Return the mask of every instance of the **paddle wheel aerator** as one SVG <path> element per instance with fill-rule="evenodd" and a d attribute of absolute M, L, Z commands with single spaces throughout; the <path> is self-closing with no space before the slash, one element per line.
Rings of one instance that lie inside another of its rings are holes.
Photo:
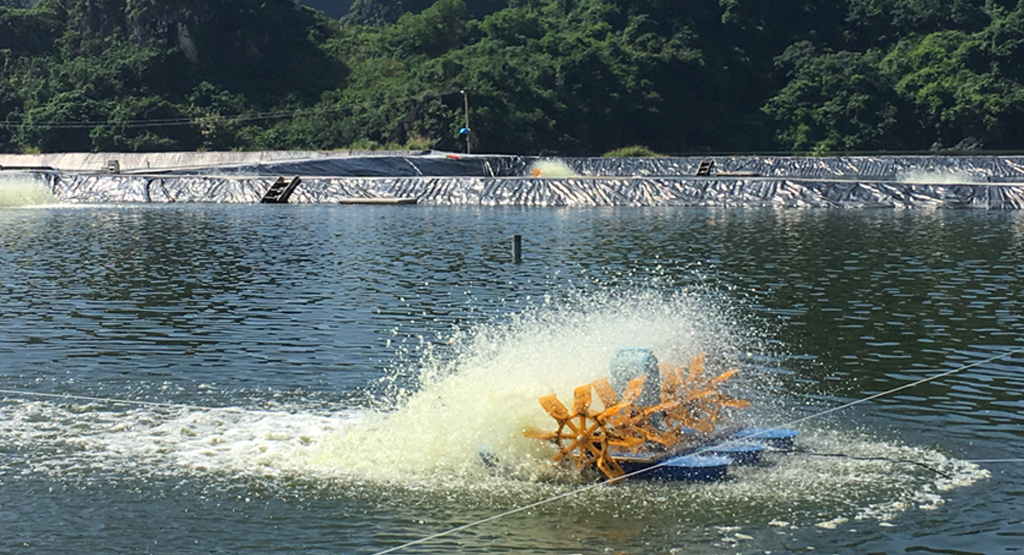
<path fill-rule="evenodd" d="M 610 376 L 576 388 L 570 410 L 553 394 L 541 397 L 538 402 L 557 424 L 554 431 L 524 430 L 524 436 L 552 442 L 558 450 L 552 461 L 568 461 L 576 469 L 582 471 L 595 467 L 609 480 L 616 480 L 630 473 L 648 468 L 650 477 L 677 479 L 713 479 L 722 477 L 728 464 L 757 462 L 766 446 L 789 449 L 797 432 L 790 430 L 762 430 L 732 426 L 721 426 L 728 409 L 742 409 L 751 405 L 748 401 L 731 397 L 720 390 L 721 386 L 739 372 L 735 368 L 714 376 L 707 375 L 703 353 L 692 357 L 688 369 L 670 364 L 660 364 L 648 348 L 631 348 L 618 350 L 612 358 Z M 595 392 L 601 403 L 600 411 L 591 406 Z"/>

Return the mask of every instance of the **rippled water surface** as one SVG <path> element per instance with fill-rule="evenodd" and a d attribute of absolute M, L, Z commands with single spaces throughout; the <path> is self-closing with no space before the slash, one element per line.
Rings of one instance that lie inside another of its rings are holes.
<path fill-rule="evenodd" d="M 797 453 L 772 454 L 762 466 L 734 470 L 726 482 L 702 485 L 638 481 L 602 486 L 404 549 L 411 553 L 998 553 L 1024 550 L 1024 376 L 1024 219 L 1016 212 L 804 211 L 673 209 L 492 209 L 431 207 L 166 205 L 0 208 L 0 553 L 374 553 L 581 488 L 585 483 L 547 463 L 547 447 L 520 435 L 523 427 L 551 427 L 536 397 L 554 392 L 567 399 L 574 387 L 604 375 L 616 346 L 649 345 L 662 360 L 680 362 L 704 350 L 713 369 L 741 368 L 731 392 L 754 402 L 735 418 L 764 426 L 800 421 Z M 818 413 L 945 372 L 943 377 L 823 416 Z M 497 471 L 480 465 L 477 449 L 486 445 L 503 460 Z M 511 264 L 510 235 L 523 234 L 524 262 Z"/>

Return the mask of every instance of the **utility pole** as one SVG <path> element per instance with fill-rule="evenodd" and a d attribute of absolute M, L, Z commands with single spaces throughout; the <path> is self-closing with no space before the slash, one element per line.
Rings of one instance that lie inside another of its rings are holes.
<path fill-rule="evenodd" d="M 466 135 L 466 153 L 471 155 L 471 131 L 469 117 L 469 110 L 468 89 L 461 89 L 464 99 L 464 105 L 465 123 L 464 127 L 460 130 L 460 134 Z"/>

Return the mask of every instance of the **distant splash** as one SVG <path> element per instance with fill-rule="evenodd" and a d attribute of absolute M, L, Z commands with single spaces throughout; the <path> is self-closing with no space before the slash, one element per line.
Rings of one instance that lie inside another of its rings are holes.
<path fill-rule="evenodd" d="M 565 161 L 558 159 L 543 159 L 532 162 L 527 169 L 527 175 L 531 177 L 552 179 L 578 177 L 582 175 L 570 167 Z"/>
<path fill-rule="evenodd" d="M 185 202 L 256 203 L 279 175 L 304 176 L 290 203 L 333 204 L 355 197 L 410 197 L 425 205 L 468 206 L 537 206 L 541 207 L 650 206 L 812 208 L 1024 209 L 1024 157 L 941 157 L 919 156 L 811 157 L 713 157 L 718 175 L 695 176 L 698 166 L 707 157 L 645 158 L 537 158 L 517 156 L 480 156 L 449 158 L 436 156 L 356 156 L 338 155 L 278 164 L 195 168 L 173 173 L 152 175 L 61 172 L 52 177 L 54 194 L 64 203 L 181 203 Z"/>
<path fill-rule="evenodd" d="M 972 184 L 983 183 L 987 182 L 987 177 L 984 175 L 963 170 L 954 169 L 945 171 L 940 171 L 921 169 L 916 169 L 912 170 L 906 170 L 898 172 L 896 178 L 898 182 L 910 184 L 923 185 L 941 185 Z"/>
<path fill-rule="evenodd" d="M 459 496 L 461 502 L 508 507 L 531 502 L 572 489 L 574 473 L 563 473 L 549 462 L 550 447 L 522 436 L 523 428 L 551 425 L 536 399 L 553 391 L 566 400 L 574 387 L 608 374 L 608 359 L 618 346 L 649 345 L 662 360 L 679 361 L 706 350 L 711 365 L 735 366 L 730 354 L 758 348 L 757 334 L 702 295 L 691 293 L 667 294 L 613 291 L 547 302 L 495 322 L 450 334 L 447 347 L 427 350 L 407 371 L 415 373 L 419 385 L 414 390 L 390 389 L 384 410 L 353 409 L 327 414 L 300 405 L 279 412 L 148 408 L 127 409 L 96 402 L 60 402 L 7 399 L 0 407 L 0 437 L 7 467 L 90 481 L 103 472 L 149 476 L 188 475 L 215 482 L 243 478 L 286 489 L 298 482 L 319 482 L 343 495 L 362 487 L 393 500 Z M 694 522 L 768 521 L 769 526 L 838 526 L 848 520 L 889 520 L 908 510 L 927 510 L 942 506 L 944 493 L 988 477 L 988 471 L 927 448 L 880 441 L 867 434 L 803 428 L 800 446 L 808 452 L 773 456 L 774 465 L 732 470 L 736 480 L 706 485 L 636 482 L 588 491 L 585 495 L 563 501 L 571 511 L 593 511 L 597 507 L 612 507 L 637 519 L 670 513 Z M 774 377 L 748 374 L 735 393 L 754 397 Z M 483 445 L 497 453 L 507 471 L 495 475 L 480 463 L 477 450 Z M 774 423 L 785 420 L 786 407 L 762 405 L 762 412 L 744 416 Z M 808 453 L 843 453 L 857 458 L 818 457 Z"/>
<path fill-rule="evenodd" d="M 45 180 L 38 176 L 17 173 L 9 174 L 0 172 L 0 207 L 19 207 L 57 204 L 58 200 L 54 195 Z"/>

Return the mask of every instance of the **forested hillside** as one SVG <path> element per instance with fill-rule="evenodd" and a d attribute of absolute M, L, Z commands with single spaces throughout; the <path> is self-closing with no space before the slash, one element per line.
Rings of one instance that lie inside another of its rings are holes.
<path fill-rule="evenodd" d="M 346 15 L 349 11 L 353 0 L 300 0 L 299 3 L 320 10 L 330 17 L 336 18 L 340 18 Z"/>
<path fill-rule="evenodd" d="M 341 20 L 290 0 L 43 0 L 28 9 L 18 0 L 0 0 L 0 115 L 0 147 L 3 151 L 261 149 L 372 147 L 378 145 L 463 149 L 463 90 L 467 90 L 476 152 L 594 154 L 639 143 L 663 152 L 923 150 L 981 144 L 990 149 L 1024 149 L 1024 0 L 453 0 L 356 0 Z"/>

